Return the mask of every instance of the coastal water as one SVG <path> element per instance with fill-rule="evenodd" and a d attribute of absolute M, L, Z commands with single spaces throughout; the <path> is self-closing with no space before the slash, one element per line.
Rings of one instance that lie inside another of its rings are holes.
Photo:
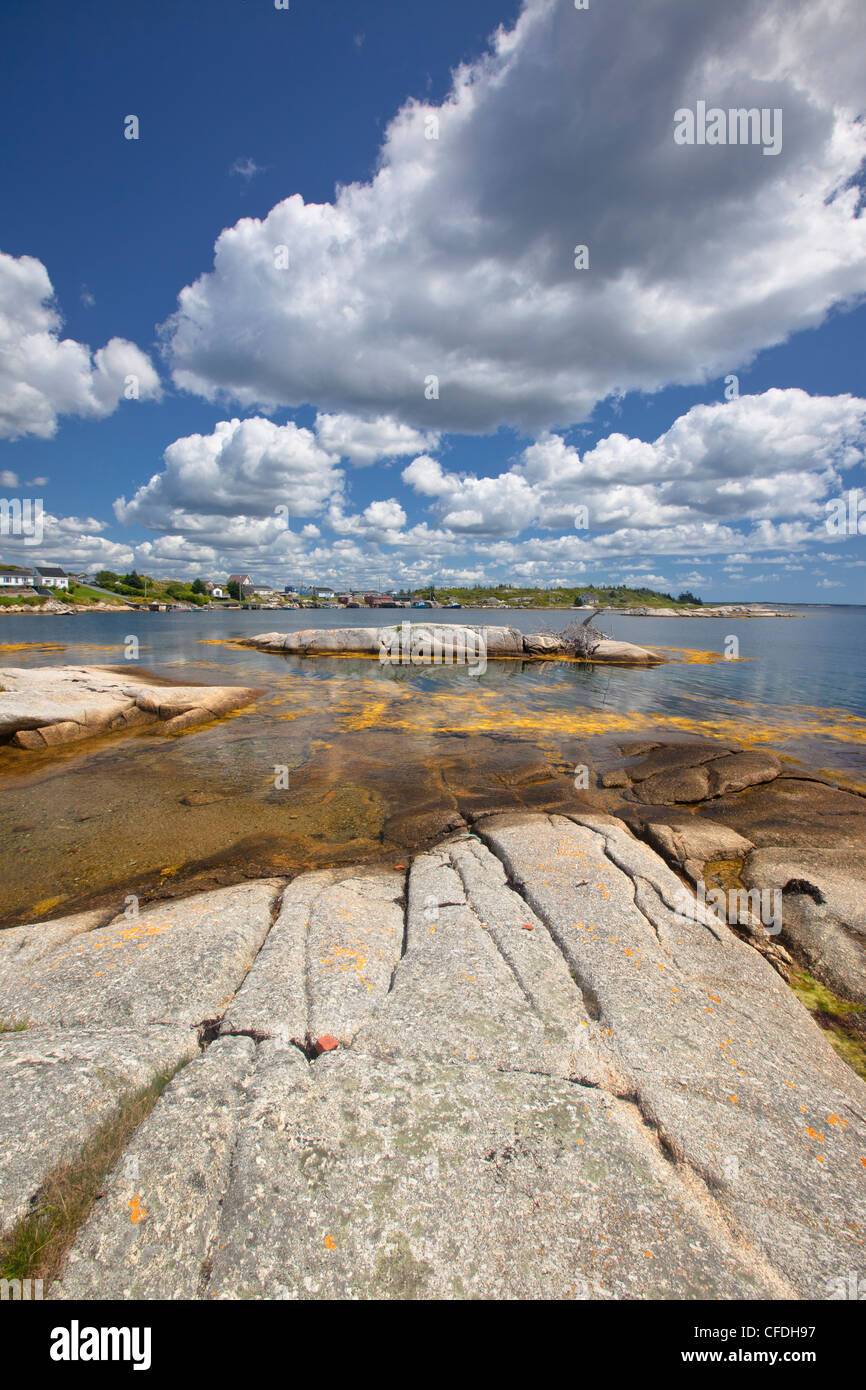
<path fill-rule="evenodd" d="M 66 617 L 8 616 L 0 624 L 0 665 L 105 665 L 191 683 L 244 684 L 261 691 L 255 704 L 201 729 L 167 738 L 147 729 L 127 738 L 108 737 L 39 755 L 0 747 L 0 925 L 174 889 L 236 881 L 239 877 L 400 853 L 402 815 L 510 796 L 513 769 L 539 759 L 563 773 L 584 759 L 596 768 L 623 738 L 704 735 L 773 749 L 786 758 L 832 772 L 854 787 L 866 783 L 866 606 L 793 609 L 790 618 L 672 619 L 600 615 L 599 624 L 614 637 L 665 650 L 665 665 L 644 669 L 558 662 L 491 661 L 479 677 L 460 667 L 388 667 L 361 658 L 299 658 L 256 652 L 233 643 L 265 630 L 431 621 L 510 624 L 524 631 L 563 627 L 579 614 L 517 611 L 254 612 L 102 613 Z M 124 645 L 131 635 L 140 643 L 139 661 L 124 660 Z M 739 660 L 724 659 L 730 636 L 739 642 Z"/>

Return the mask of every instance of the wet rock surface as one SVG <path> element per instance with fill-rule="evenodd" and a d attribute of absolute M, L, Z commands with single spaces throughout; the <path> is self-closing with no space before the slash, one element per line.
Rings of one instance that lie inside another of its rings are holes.
<path fill-rule="evenodd" d="M 837 848 L 815 849 L 789 847 L 755 849 L 746 857 L 741 876 L 748 888 L 780 892 L 784 905 L 783 941 L 794 949 L 814 975 L 840 996 L 866 1006 L 866 857 L 866 849 L 843 856 Z"/>
<path fill-rule="evenodd" d="M 0 669 L 0 742 L 10 742 L 17 747 L 34 751 L 70 743 L 108 732 L 120 733 L 151 724 L 159 725 L 162 732 L 173 734 L 248 704 L 255 698 L 255 690 L 243 687 L 154 685 L 124 677 L 96 667 L 49 667 Z"/>
<path fill-rule="evenodd" d="M 771 784 L 739 796 L 722 796 L 702 809 L 702 816 L 725 822 L 762 848 L 770 846 L 807 848 L 833 847 L 841 852 L 862 849 L 866 841 L 866 797 L 804 776 L 796 771 L 787 771 Z"/>
<path fill-rule="evenodd" d="M 26 1142 L 13 1143 L 16 1199 L 3 1212 L 8 1227 L 61 1154 L 68 1160 L 120 1090 L 188 1056 L 106 1180 L 51 1292 L 59 1298 L 567 1297 L 709 1298 L 826 1297 L 826 1281 L 851 1266 L 864 1242 L 863 1160 L 866 1155 L 866 1090 L 769 964 L 698 903 L 684 916 L 681 878 L 616 818 L 591 811 L 489 815 L 400 866 L 348 866 L 173 902 L 174 922 L 152 955 L 121 939 L 116 970 L 94 977 L 66 954 L 91 939 L 107 963 L 117 924 L 76 932 L 4 979 L 0 1015 L 33 999 L 28 1030 L 2 1036 L 3 1145 L 22 1125 L 21 1096 L 30 1094 Z M 99 1101 L 92 1110 L 67 1104 L 75 1088 Z M 57 1125 L 64 1097 L 75 1124 Z"/>
<path fill-rule="evenodd" d="M 672 744 L 625 744 L 619 749 L 625 761 L 601 774 L 601 786 L 608 790 L 622 789 L 627 799 L 620 811 L 626 821 L 692 882 L 702 882 L 708 864 L 726 860 L 739 886 L 753 892 L 779 895 L 782 916 L 780 942 L 821 982 L 845 1000 L 866 1005 L 866 913 L 863 906 L 863 884 L 866 873 L 866 798 L 832 785 L 829 778 L 787 768 L 771 751 L 727 748 L 707 741 Z"/>

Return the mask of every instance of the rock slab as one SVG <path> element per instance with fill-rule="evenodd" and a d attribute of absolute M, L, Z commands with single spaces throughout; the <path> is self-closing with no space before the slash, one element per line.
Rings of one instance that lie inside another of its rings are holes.
<path fill-rule="evenodd" d="M 0 979 L 0 1017 L 25 1021 L 32 1027 L 94 1029 L 175 1025 L 187 1030 L 223 1014 L 271 928 L 272 912 L 284 886 L 282 880 L 261 880 L 148 907 L 131 917 L 121 916 L 105 927 L 73 935 L 57 949 L 27 960 Z M 35 935 L 56 923 L 28 929 Z"/>
<path fill-rule="evenodd" d="M 654 850 L 606 815 L 511 814 L 484 818 L 477 834 L 457 834 L 414 860 L 406 886 L 397 870 L 342 869 L 301 876 L 289 889 L 264 949 L 248 951 L 215 1041 L 174 1078 L 115 1169 L 71 1253 L 55 1297 L 336 1298 L 823 1298 L 843 1270 L 860 1267 L 865 1233 L 866 1090 L 765 959 L 704 909 Z M 322 1027 L 340 1043 L 334 1050 L 302 1047 L 299 1037 Z M 364 948 L 369 961 L 363 976 L 327 965 Z M 146 1214 L 133 1231 L 124 1217 L 133 1181 Z M 190 1005 L 173 1008 L 172 1038 L 185 1038 Z M 76 1048 L 81 1016 L 68 1009 L 77 1027 L 44 1036 Z M 40 1026 L 8 1043 L 10 1051 L 35 1043 Z M 165 965 L 180 972 L 180 958 L 168 953 Z M 149 983 L 141 997 L 164 999 Z"/>
<path fill-rule="evenodd" d="M 200 686 L 159 686 L 121 676 L 99 667 L 0 668 L 0 741 L 33 751 L 85 739 L 104 732 L 120 732 L 150 724 L 158 724 L 162 733 L 176 733 L 250 703 L 257 692 L 245 687 Z"/>
<path fill-rule="evenodd" d="M 554 634 L 525 635 L 511 627 L 429 623 L 413 624 L 407 623 L 385 627 L 310 629 L 286 634 L 273 632 L 245 639 L 243 644 L 267 651 L 313 655 L 356 654 L 380 656 L 401 664 L 421 663 L 425 661 L 463 661 L 470 666 L 483 656 L 495 659 L 517 657 L 532 660 L 566 655 L 565 644 Z M 588 661 L 634 665 L 658 664 L 664 659 L 658 653 L 631 643 L 605 638 L 597 644 Z"/>

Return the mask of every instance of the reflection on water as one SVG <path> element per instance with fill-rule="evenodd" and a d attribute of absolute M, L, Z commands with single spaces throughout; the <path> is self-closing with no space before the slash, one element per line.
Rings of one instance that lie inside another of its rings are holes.
<path fill-rule="evenodd" d="M 106 614 L 68 618 L 7 618 L 1 635 L 18 650 L 0 651 L 3 664 L 102 664 L 144 669 L 175 680 L 250 684 L 263 691 L 257 703 L 200 730 L 165 739 L 147 729 L 126 739 L 108 738 L 36 756 L 0 747 L 0 839 L 6 868 L 0 884 L 0 922 L 7 924 L 100 901 L 233 881 L 245 874 L 292 873 L 306 866 L 403 855 L 413 845 L 413 817 L 437 818 L 490 806 L 564 804 L 574 795 L 569 771 L 580 761 L 595 765 L 620 736 L 701 734 L 772 747 L 787 757 L 847 774 L 854 784 L 862 784 L 866 740 L 863 609 L 826 609 L 788 620 L 743 620 L 738 627 L 720 620 L 602 619 L 619 639 L 721 652 L 730 631 L 739 637 L 743 661 L 633 669 L 554 662 L 491 661 L 480 678 L 459 667 L 382 667 L 375 660 L 283 657 L 229 645 L 238 637 L 278 627 L 357 625 L 370 619 L 358 613 Z M 450 614 L 451 620 L 509 622 L 525 631 L 565 624 L 570 615 L 463 613 Z M 134 633 L 142 643 L 141 663 L 122 663 L 123 639 Z M 282 768 L 288 768 L 288 791 L 274 785 Z"/>

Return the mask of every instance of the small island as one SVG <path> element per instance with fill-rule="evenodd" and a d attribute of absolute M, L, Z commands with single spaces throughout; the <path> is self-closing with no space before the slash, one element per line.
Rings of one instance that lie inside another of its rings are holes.
<path fill-rule="evenodd" d="M 241 640 L 241 644 L 265 651 L 315 656 L 336 656 L 349 655 L 375 657 L 386 664 L 471 664 L 480 658 L 531 660 L 567 659 L 644 666 L 662 663 L 665 658 L 656 652 L 628 642 L 612 640 L 591 624 L 591 616 L 582 623 L 574 623 L 561 632 L 522 633 L 513 627 L 405 622 L 381 627 L 307 629 L 285 633 L 272 632 Z"/>

